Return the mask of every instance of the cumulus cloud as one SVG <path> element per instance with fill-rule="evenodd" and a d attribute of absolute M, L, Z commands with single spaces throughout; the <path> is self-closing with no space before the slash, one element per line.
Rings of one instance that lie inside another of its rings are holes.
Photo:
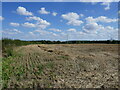
<path fill-rule="evenodd" d="M 23 33 L 17 29 L 6 29 L 8 30 L 3 30 L 3 34 L 8 34 L 6 35 L 10 34 L 8 35 L 18 34 Z"/>
<path fill-rule="evenodd" d="M 67 34 L 69 36 L 68 39 L 69 40 L 83 40 L 81 39 L 86 40 L 109 40 L 110 38 L 117 39 L 118 39 L 118 29 L 110 26 L 105 26 L 95 23 L 89 23 L 85 25 L 84 25 L 81 30 L 73 29 L 75 28 L 67 30 L 68 31 L 70 32 L 61 32 L 61 36 L 65 38 L 67 41 Z"/>
<path fill-rule="evenodd" d="M 20 24 L 18 23 L 11 22 L 10 25 L 16 27 L 20 26 Z"/>
<path fill-rule="evenodd" d="M 35 35 L 34 32 L 29 32 L 30 35 L 34 36 Z"/>
<path fill-rule="evenodd" d="M 13 29 L 14 32 L 19 33 L 23 33 L 17 29 Z"/>
<path fill-rule="evenodd" d="M 103 9 L 107 10 L 111 9 L 110 8 L 111 3 L 114 2 L 119 2 L 120 0 L 80 0 L 80 2 L 91 2 L 92 4 L 96 4 L 98 2 L 103 2 L 100 4 L 105 6 L 105 8 Z"/>
<path fill-rule="evenodd" d="M 50 28 L 49 30 L 56 32 L 61 32 L 62 30 L 54 28 Z"/>
<path fill-rule="evenodd" d="M 66 31 L 72 32 L 76 32 L 76 29 L 72 28 L 71 28 Z"/>
<path fill-rule="evenodd" d="M 61 15 L 63 16 L 61 17 L 67 20 L 75 20 L 79 19 L 79 15 L 77 13 L 71 12 L 69 13 Z"/>
<path fill-rule="evenodd" d="M 84 17 L 84 14 L 81 14 L 78 16 L 83 17 Z"/>
<path fill-rule="evenodd" d="M 59 36 L 55 33 L 51 34 L 54 36 Z"/>
<path fill-rule="evenodd" d="M 102 39 L 110 39 L 111 37 L 115 39 L 119 38 L 117 37 L 118 35 L 118 29 L 114 28 L 110 26 L 106 26 L 100 25 L 96 23 L 89 23 L 87 24 L 82 27 L 82 31 L 85 32 L 88 37 L 90 37 L 90 34 L 93 38 L 94 39 L 99 39 L 97 38 Z"/>
<path fill-rule="evenodd" d="M 40 21 L 42 19 L 39 17 L 33 16 L 31 17 L 27 17 L 26 20 L 30 21 L 31 20 L 35 20 Z"/>
<path fill-rule="evenodd" d="M 104 5 L 107 6 L 103 9 L 108 10 L 110 9 L 110 2 L 104 2 L 100 5 Z"/>
<path fill-rule="evenodd" d="M 49 40 L 53 39 L 55 40 L 54 36 L 55 37 L 58 37 L 59 35 L 54 32 L 49 31 L 44 29 L 41 29 L 37 28 L 36 30 L 32 31 L 31 30 L 28 34 L 31 36 L 32 36 L 37 39 L 37 38 L 44 39 L 42 40 L 48 39 L 46 40 L 51 39 Z"/>
<path fill-rule="evenodd" d="M 83 22 L 84 21 L 80 20 L 79 21 L 80 17 L 77 13 L 72 12 L 65 14 L 64 15 L 63 13 L 61 17 L 66 20 L 68 20 L 67 24 L 70 25 L 76 26 L 80 26 Z"/>
<path fill-rule="evenodd" d="M 16 11 L 18 11 L 16 12 L 20 15 L 30 16 L 34 14 L 33 13 L 26 10 L 26 8 L 19 6 Z"/>
<path fill-rule="evenodd" d="M 38 29 L 33 32 L 36 32 L 42 35 L 47 35 L 48 33 L 48 35 L 52 32 L 45 31 L 47 30 Z"/>
<path fill-rule="evenodd" d="M 4 20 L 4 19 L 1 15 L 0 17 L 0 21 Z"/>
<path fill-rule="evenodd" d="M 101 25 L 96 24 L 98 23 L 90 23 L 88 24 L 87 24 L 82 27 L 83 31 L 83 32 L 88 33 L 97 33 L 98 30 L 103 30 L 105 28 Z"/>
<path fill-rule="evenodd" d="M 81 2 L 119 2 L 119 0 L 105 0 L 107 1 L 103 0 L 78 0 Z"/>
<path fill-rule="evenodd" d="M 43 6 L 38 12 L 41 14 L 49 14 L 50 12 L 45 10 L 45 8 Z"/>
<path fill-rule="evenodd" d="M 43 29 L 44 29 L 50 25 L 51 25 L 50 22 L 47 21 L 42 19 L 39 17 L 34 16 L 32 17 L 27 17 L 26 20 L 31 21 L 29 20 L 33 20 L 37 21 L 36 25 L 35 23 L 36 27 Z"/>
<path fill-rule="evenodd" d="M 106 23 L 117 22 L 117 19 L 113 19 L 103 16 L 101 16 L 96 18 L 90 17 L 88 17 L 84 20 L 86 20 L 87 24 L 82 27 L 83 31 L 87 33 L 99 33 L 97 32 L 101 33 L 101 31 L 105 31 L 103 32 L 114 30 L 114 28 L 109 27 L 111 26 L 107 27 L 108 26 L 104 27 L 103 25 L 99 25 L 98 22 Z"/>
<path fill-rule="evenodd" d="M 53 12 L 52 15 L 55 16 L 58 14 L 55 12 Z"/>
<path fill-rule="evenodd" d="M 37 22 L 37 26 L 42 29 L 44 29 L 50 25 L 52 25 L 50 23 L 45 20 L 41 19 L 43 20 Z"/>
<path fill-rule="evenodd" d="M 117 19 L 113 19 L 103 16 L 102 16 L 95 18 L 91 17 L 87 17 L 86 19 L 87 23 L 100 22 L 106 23 L 117 22 L 119 20 Z"/>
<path fill-rule="evenodd" d="M 22 24 L 22 26 L 30 28 L 32 28 L 36 27 L 36 25 L 32 23 L 26 22 Z"/>

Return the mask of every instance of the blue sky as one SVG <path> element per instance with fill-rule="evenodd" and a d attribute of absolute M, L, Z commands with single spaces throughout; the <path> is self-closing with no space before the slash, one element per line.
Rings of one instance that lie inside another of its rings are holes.
<path fill-rule="evenodd" d="M 102 3 L 104 2 L 99 3 L 95 3 L 71 2 L 43 2 L 23 2 L 19 3 L 15 2 L 3 2 L 2 5 L 2 20 L 3 24 L 2 27 L 3 33 L 3 37 L 6 37 L 14 39 L 29 40 L 60 40 L 62 41 L 67 39 L 67 35 L 69 40 L 107 40 L 112 38 L 114 39 L 118 39 L 118 21 L 117 23 L 118 15 L 118 3 Z"/>

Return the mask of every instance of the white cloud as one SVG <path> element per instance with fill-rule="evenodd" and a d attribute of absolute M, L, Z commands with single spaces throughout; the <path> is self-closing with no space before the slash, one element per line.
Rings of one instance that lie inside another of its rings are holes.
<path fill-rule="evenodd" d="M 64 14 L 62 15 L 62 19 L 63 18 L 70 21 L 71 20 L 75 20 L 79 19 L 79 15 L 77 13 L 71 12 L 70 13 Z"/>
<path fill-rule="evenodd" d="M 69 25 L 78 26 L 79 26 L 84 22 L 80 20 L 79 21 L 80 17 L 77 13 L 71 12 L 70 13 L 64 14 L 63 13 L 61 17 L 66 20 L 68 20 L 67 24 Z"/>
<path fill-rule="evenodd" d="M 81 2 L 119 2 L 120 0 L 105 0 L 107 1 L 103 0 L 78 0 Z"/>
<path fill-rule="evenodd" d="M 103 26 L 96 23 L 89 23 L 82 27 L 83 30 L 82 31 L 86 33 L 86 36 L 90 37 L 90 36 L 94 38 L 92 39 L 110 39 L 111 37 L 115 39 L 119 38 L 118 37 L 118 30 L 110 26 Z"/>
<path fill-rule="evenodd" d="M 84 14 L 80 14 L 80 17 L 84 17 Z"/>
<path fill-rule="evenodd" d="M 10 25 L 16 27 L 20 26 L 20 24 L 18 23 L 11 22 Z"/>
<path fill-rule="evenodd" d="M 36 30 L 33 32 L 36 32 L 42 35 L 47 35 L 48 34 L 49 35 L 51 33 L 45 30 L 39 29 Z"/>
<path fill-rule="evenodd" d="M 102 26 L 97 24 L 98 23 L 90 23 L 88 24 L 87 24 L 82 27 L 83 31 L 83 32 L 88 33 L 92 33 L 90 32 L 95 33 L 96 33 L 97 30 L 100 30 L 105 28 L 103 27 Z"/>
<path fill-rule="evenodd" d="M 1 15 L 0 17 L 0 21 L 4 20 L 4 19 Z"/>
<path fill-rule="evenodd" d="M 107 6 L 103 9 L 108 10 L 110 9 L 110 2 L 104 2 L 100 5 L 104 5 Z"/>
<path fill-rule="evenodd" d="M 23 24 L 22 25 L 22 26 L 30 28 L 32 28 L 36 27 L 36 25 L 32 23 L 26 22 Z"/>
<path fill-rule="evenodd" d="M 53 12 L 52 15 L 55 16 L 58 14 L 55 12 Z"/>
<path fill-rule="evenodd" d="M 117 22 L 117 19 L 114 19 L 108 18 L 104 16 L 101 16 L 96 19 L 98 22 L 107 22 L 105 23 Z"/>
<path fill-rule="evenodd" d="M 57 34 L 54 33 L 51 35 L 55 36 L 59 36 Z"/>
<path fill-rule="evenodd" d="M 111 3 L 114 2 L 119 2 L 120 0 L 80 0 L 80 2 L 91 2 L 93 5 L 97 3 L 98 2 L 103 2 L 100 4 L 105 6 L 105 8 L 103 9 L 107 10 L 111 9 L 110 8 Z"/>
<path fill-rule="evenodd" d="M 119 9 L 118 14 L 120 14 L 120 10 Z"/>
<path fill-rule="evenodd" d="M 30 35 L 34 36 L 35 34 L 33 32 L 29 32 Z"/>
<path fill-rule="evenodd" d="M 31 20 L 35 20 L 40 21 L 42 19 L 39 17 L 33 16 L 31 17 L 27 17 L 26 20 L 30 21 Z"/>
<path fill-rule="evenodd" d="M 109 26 L 104 26 L 97 23 L 99 22 L 106 23 L 117 22 L 118 20 L 119 19 L 115 19 L 111 18 L 113 19 L 103 16 L 99 16 L 101 17 L 92 18 L 94 17 L 88 17 L 85 19 L 87 23 L 85 23 L 87 24 L 83 26 L 81 32 L 84 32 L 85 35 L 82 37 L 87 39 L 88 37 L 88 41 L 90 39 L 94 40 L 97 39 L 101 40 L 100 39 L 104 40 L 102 39 L 106 39 L 106 40 L 111 38 L 112 37 L 114 39 L 118 39 L 118 30 L 116 28 Z"/>
<path fill-rule="evenodd" d="M 50 23 L 45 20 L 40 20 L 42 21 L 37 22 L 37 26 L 42 29 L 44 29 L 50 25 L 52 25 Z"/>
<path fill-rule="evenodd" d="M 17 29 L 13 29 L 13 32 L 19 33 L 23 33 Z"/>
<path fill-rule="evenodd" d="M 37 21 L 35 25 L 36 25 L 36 27 L 43 29 L 44 29 L 50 25 L 51 25 L 49 21 L 48 23 L 47 21 L 42 19 L 39 17 L 34 16 L 32 17 L 27 17 L 26 20 L 31 21 L 29 20 L 33 20 Z"/>
<path fill-rule="evenodd" d="M 29 32 L 27 36 L 27 37 L 31 38 L 32 36 L 32 40 L 34 37 L 34 39 L 45 40 L 57 40 L 59 36 L 59 34 L 54 33 L 50 31 L 42 29 L 37 29 L 33 31 L 31 31 Z"/>
<path fill-rule="evenodd" d="M 29 16 L 33 15 L 32 12 L 27 11 L 26 8 L 19 6 L 16 11 L 18 11 L 16 12 L 20 15 L 24 15 Z"/>
<path fill-rule="evenodd" d="M 67 23 L 68 25 L 79 26 L 84 22 L 80 20 L 72 20 Z"/>
<path fill-rule="evenodd" d="M 57 33 L 57 34 L 46 30 L 40 29 L 38 29 L 32 32 L 29 32 L 29 34 L 33 36 L 34 34 L 35 39 L 50 40 L 107 40 L 111 38 L 114 39 L 118 39 L 118 29 L 114 28 L 110 26 L 103 26 L 96 23 L 89 23 L 87 24 L 86 24 L 82 30 L 78 30 L 74 28 L 71 28 L 66 31 L 64 30 L 61 31 L 63 32 Z"/>
<path fill-rule="evenodd" d="M 72 32 L 76 32 L 76 29 L 72 28 L 71 28 L 66 31 Z"/>
<path fill-rule="evenodd" d="M 102 16 L 95 18 L 91 17 L 87 17 L 86 19 L 87 23 L 100 22 L 106 23 L 117 22 L 119 20 L 115 19 L 113 19 L 103 16 Z"/>
<path fill-rule="evenodd" d="M 85 25 L 84 25 L 82 29 L 83 30 L 74 30 L 74 28 L 69 30 L 69 32 L 61 32 L 61 36 L 64 37 L 64 40 L 67 40 L 67 33 L 68 35 L 68 40 L 83 40 L 81 39 L 86 40 L 107 40 L 111 39 L 109 38 L 118 39 L 118 29 L 115 28 L 110 26 L 103 26 L 99 24 L 95 23 L 89 23 Z"/>
<path fill-rule="evenodd" d="M 17 29 L 6 29 L 8 30 L 3 30 L 3 33 L 6 34 L 13 35 L 14 34 L 18 34 L 23 33 Z"/>
<path fill-rule="evenodd" d="M 63 30 L 52 28 L 49 29 L 49 30 L 57 32 L 61 32 Z"/>
<path fill-rule="evenodd" d="M 85 18 L 85 19 L 87 23 L 91 23 L 96 22 L 96 21 L 97 20 L 92 17 L 89 17 Z"/>
<path fill-rule="evenodd" d="M 41 14 L 49 14 L 50 12 L 45 10 L 45 8 L 43 6 L 38 12 Z"/>

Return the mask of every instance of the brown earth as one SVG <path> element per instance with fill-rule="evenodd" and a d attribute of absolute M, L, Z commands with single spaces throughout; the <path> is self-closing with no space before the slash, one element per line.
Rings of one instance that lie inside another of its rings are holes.
<path fill-rule="evenodd" d="M 118 88 L 118 45 L 116 44 L 66 44 L 45 44 L 47 45 L 42 44 L 40 45 L 32 45 L 22 46 L 18 48 L 15 49 L 16 52 L 21 55 L 15 57 L 13 61 L 14 62 L 10 64 L 14 67 L 14 71 L 13 74 L 18 68 L 18 66 L 22 68 L 23 68 L 23 73 L 18 76 L 18 74 L 16 75 L 11 75 L 9 80 L 7 84 L 9 89 L 10 88 L 16 88 L 14 87 L 21 88 L 31 88 L 35 87 L 52 88 Z"/>

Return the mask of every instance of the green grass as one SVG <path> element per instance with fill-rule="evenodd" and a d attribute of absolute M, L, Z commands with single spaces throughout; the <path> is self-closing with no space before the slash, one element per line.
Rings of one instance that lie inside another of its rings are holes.
<path fill-rule="evenodd" d="M 25 68 L 22 66 L 18 66 L 20 67 L 17 67 L 14 73 L 14 75 L 15 75 L 17 80 L 20 80 L 20 78 L 25 72 Z"/>
<path fill-rule="evenodd" d="M 0 90 L 2 87 L 2 58 L 0 56 Z"/>
<path fill-rule="evenodd" d="M 69 56 L 60 55 L 62 56 L 58 56 L 58 58 L 63 59 L 69 59 Z"/>
<path fill-rule="evenodd" d="M 35 73 L 39 75 L 43 73 L 42 72 L 46 69 L 45 68 L 53 69 L 54 67 L 54 63 L 53 62 L 49 62 L 43 65 L 43 64 L 38 65 L 37 68 L 38 69 Z"/>
<path fill-rule="evenodd" d="M 12 56 L 14 55 L 13 50 L 12 48 L 8 48 L 6 49 L 7 57 Z"/>
<path fill-rule="evenodd" d="M 2 60 L 2 74 L 3 88 L 7 88 L 7 84 L 9 80 L 12 75 L 16 76 L 16 79 L 19 80 L 21 75 L 24 73 L 24 68 L 23 67 L 18 65 L 14 66 L 13 65 L 14 61 L 15 63 L 15 58 L 19 56 L 21 56 L 21 55 L 14 51 L 12 51 L 14 50 L 10 48 L 6 50 L 7 56 L 8 57 L 3 57 Z"/>
<path fill-rule="evenodd" d="M 14 70 L 11 64 L 12 64 L 13 60 L 13 57 L 9 57 L 7 58 L 3 58 L 2 61 L 2 76 L 3 84 L 3 88 L 7 88 L 7 86 L 6 86 L 8 82 L 8 81 L 10 78 L 10 77 L 12 74 Z"/>
<path fill-rule="evenodd" d="M 43 72 L 44 66 L 45 65 L 39 65 L 38 68 L 38 72 L 36 73 L 41 74 Z"/>
<path fill-rule="evenodd" d="M 50 69 L 54 68 L 54 63 L 52 62 L 50 62 L 46 64 L 47 69 L 48 68 L 52 68 Z"/>

